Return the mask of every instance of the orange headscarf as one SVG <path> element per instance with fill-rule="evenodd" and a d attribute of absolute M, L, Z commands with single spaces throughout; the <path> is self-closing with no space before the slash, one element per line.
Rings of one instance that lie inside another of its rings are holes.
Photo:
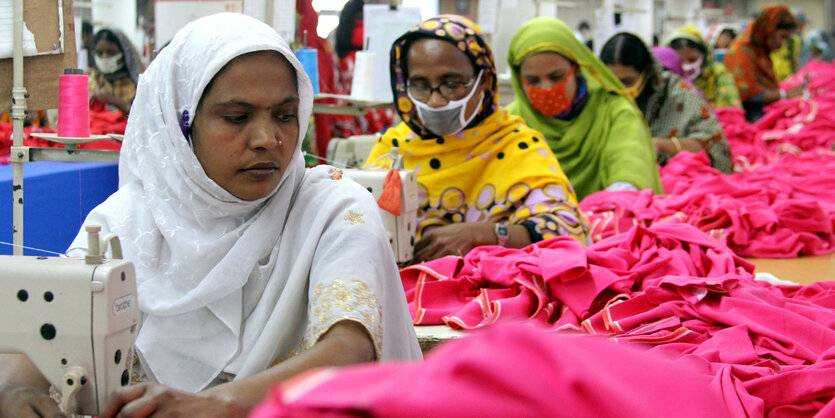
<path fill-rule="evenodd" d="M 741 99 L 745 102 L 767 89 L 778 89 L 778 80 L 774 72 L 767 40 L 775 34 L 779 27 L 788 27 L 793 26 L 795 22 L 792 14 L 789 9 L 783 6 L 768 6 L 760 14 L 755 21 L 748 26 L 743 34 L 732 43 L 725 59 L 725 64 L 733 76 L 739 90 Z"/>

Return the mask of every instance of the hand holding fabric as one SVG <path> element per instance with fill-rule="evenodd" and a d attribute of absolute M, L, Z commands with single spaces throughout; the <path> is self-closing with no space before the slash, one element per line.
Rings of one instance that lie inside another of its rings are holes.
<path fill-rule="evenodd" d="M 97 101 L 101 102 L 107 105 L 115 105 L 119 99 L 114 95 L 110 92 L 103 89 L 100 89 L 91 94 L 90 98 L 90 102 Z"/>

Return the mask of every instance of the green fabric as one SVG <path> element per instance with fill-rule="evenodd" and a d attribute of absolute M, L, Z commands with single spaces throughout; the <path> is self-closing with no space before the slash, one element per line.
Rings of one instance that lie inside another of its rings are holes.
<path fill-rule="evenodd" d="M 508 60 L 511 68 L 512 84 L 516 98 L 508 108 L 511 113 L 522 116 L 529 126 L 543 133 L 569 179 L 579 199 L 601 190 L 616 182 L 628 182 L 641 189 L 651 189 L 658 193 L 663 193 L 656 162 L 655 151 L 648 128 L 640 112 L 626 93 L 621 83 L 602 62 L 597 59 L 588 48 L 577 40 L 570 29 L 561 21 L 551 18 L 541 17 L 530 20 L 521 27 L 511 42 Z M 531 105 L 520 80 L 519 67 L 522 61 L 530 55 L 545 51 L 557 52 L 580 66 L 588 84 L 589 97 L 580 114 L 567 122 L 538 113 Z"/>

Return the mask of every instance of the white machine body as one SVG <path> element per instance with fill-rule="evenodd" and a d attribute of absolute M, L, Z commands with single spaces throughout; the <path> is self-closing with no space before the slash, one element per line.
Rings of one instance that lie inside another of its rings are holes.
<path fill-rule="evenodd" d="M 115 390 L 129 384 L 136 333 L 140 319 L 133 263 L 122 260 L 103 260 L 96 264 L 77 258 L 21 256 L 0 256 L 0 353 L 19 353 L 27 355 L 51 384 L 63 394 L 65 412 L 96 415 L 103 409 L 109 395 Z"/>
<path fill-rule="evenodd" d="M 401 198 L 401 216 L 396 216 L 384 209 L 379 209 L 397 263 L 404 263 L 412 260 L 417 227 L 418 186 L 414 170 L 398 170 L 401 180 L 402 189 Z M 374 196 L 375 200 L 381 195 L 388 169 L 344 169 L 344 174 L 364 187 Z"/>

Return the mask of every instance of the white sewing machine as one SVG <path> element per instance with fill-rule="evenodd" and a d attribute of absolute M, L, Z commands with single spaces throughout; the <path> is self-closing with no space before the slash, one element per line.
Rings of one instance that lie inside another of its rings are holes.
<path fill-rule="evenodd" d="M 397 216 L 381 208 L 380 213 L 397 263 L 403 263 L 413 260 L 413 250 L 416 238 L 417 222 L 418 190 L 415 171 L 402 169 L 402 159 L 397 148 L 393 148 L 392 153 L 380 158 L 390 160 L 390 167 L 397 167 L 400 177 L 402 189 L 400 206 L 401 214 Z M 379 198 L 383 190 L 384 181 L 388 172 L 388 168 L 365 168 L 363 169 L 344 169 L 344 174 L 364 187 L 374 196 L 375 200 Z"/>
<path fill-rule="evenodd" d="M 140 318 L 133 263 L 121 260 L 121 249 L 117 236 L 111 234 L 99 240 L 100 226 L 88 226 L 88 253 L 84 259 L 76 258 L 21 256 L 0 256 L 0 353 L 19 353 L 27 355 L 51 384 L 62 392 L 62 406 L 66 414 L 74 413 L 96 415 L 103 409 L 109 395 L 115 390 L 129 384 L 136 331 Z M 109 241 L 114 259 L 105 260 L 102 254 Z"/>

